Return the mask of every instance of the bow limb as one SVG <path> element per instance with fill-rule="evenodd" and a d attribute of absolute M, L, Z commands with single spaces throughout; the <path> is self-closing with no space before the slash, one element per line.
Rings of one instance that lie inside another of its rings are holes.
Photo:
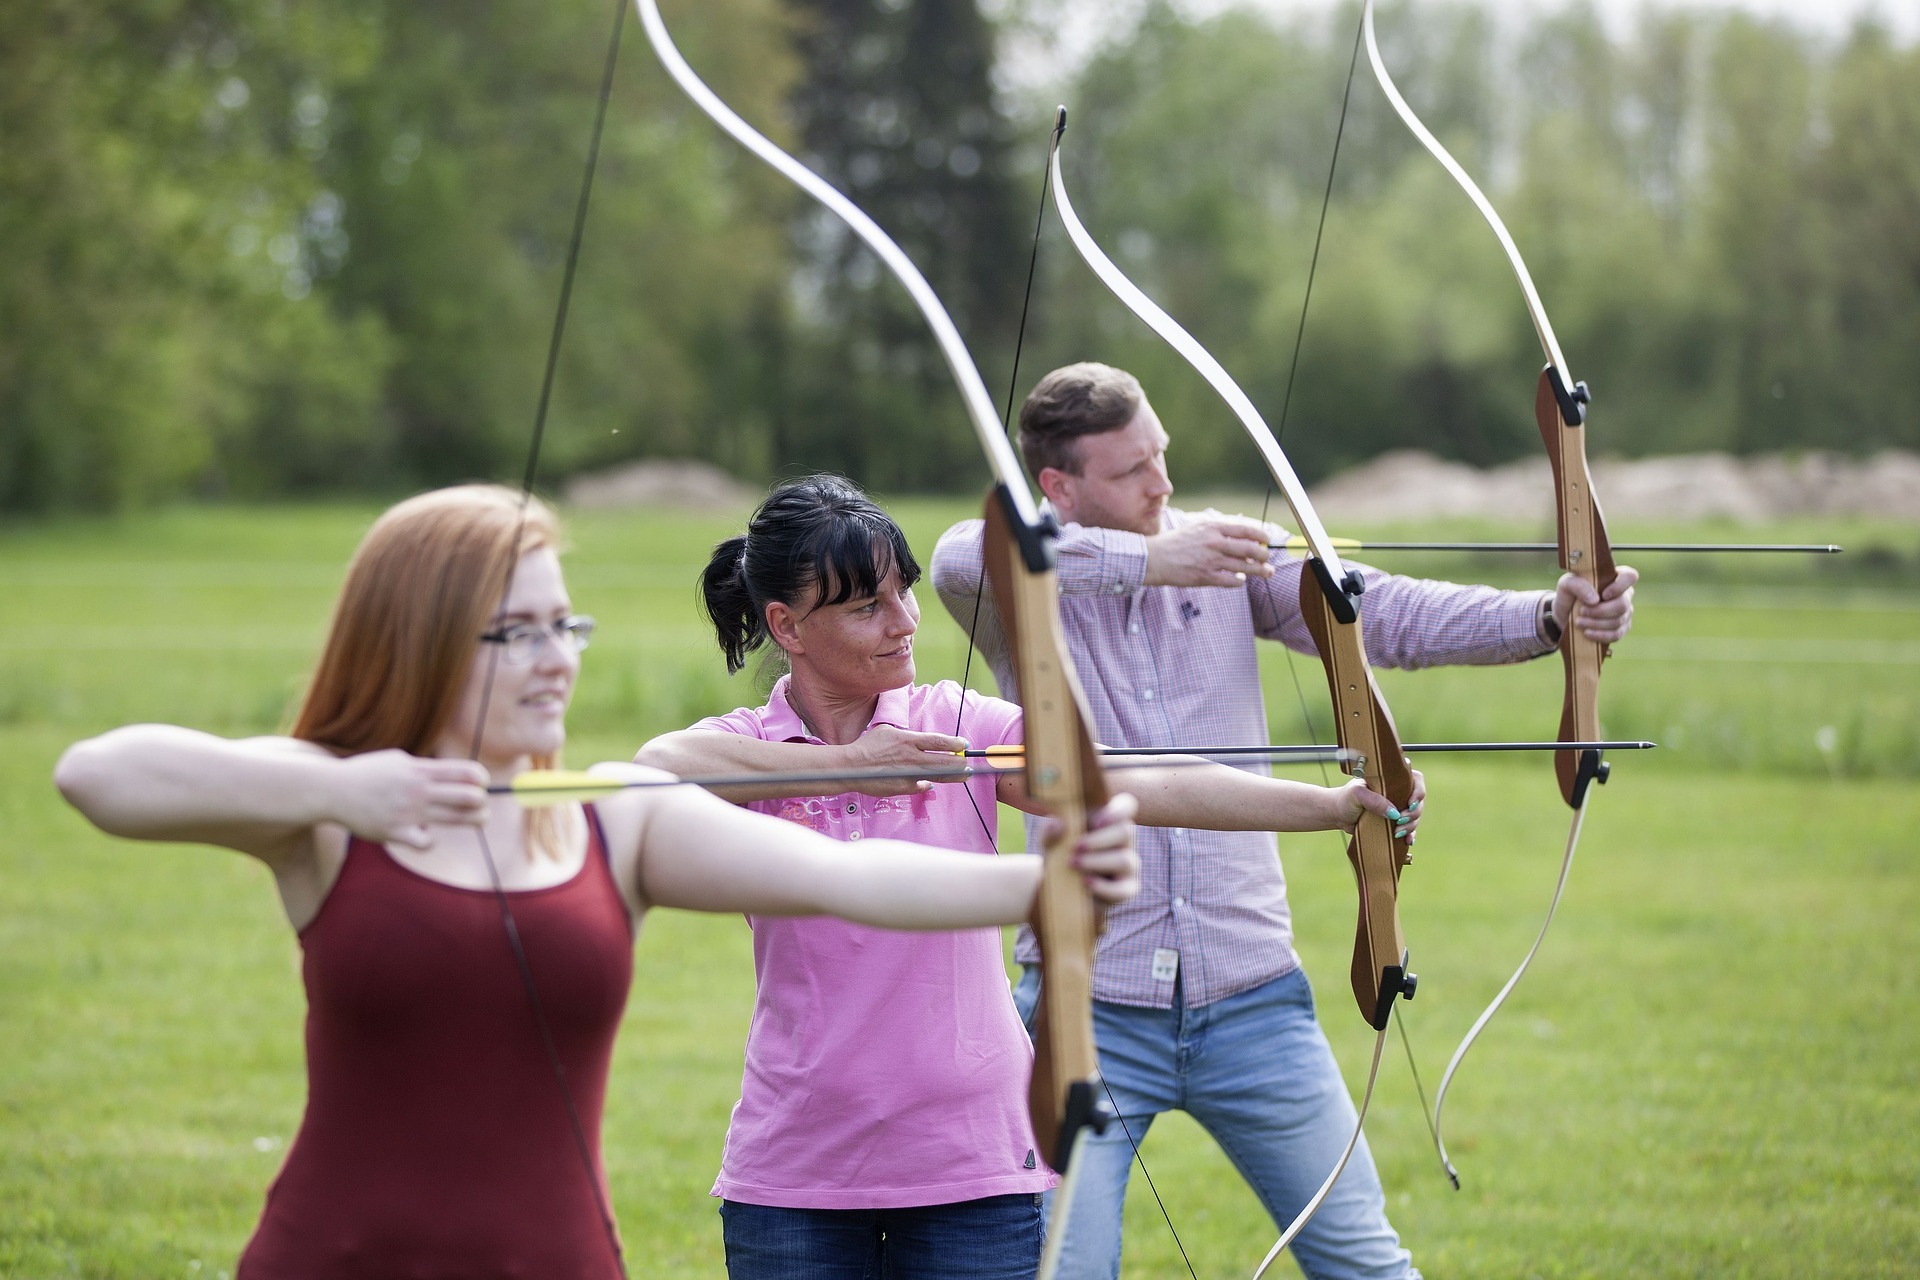
<path fill-rule="evenodd" d="M 1103 1129 L 1110 1112 L 1102 1099 L 1091 1019 L 1091 970 L 1099 913 L 1071 859 L 1091 810 L 1105 803 L 1108 794 L 1060 621 L 1053 555 L 1058 526 L 1037 507 L 980 374 L 948 313 L 918 268 L 886 233 L 847 197 L 755 130 L 700 80 L 672 42 L 655 0 L 635 0 L 647 36 L 665 69 L 687 95 L 727 133 L 830 210 L 872 250 L 906 289 L 926 320 L 949 366 L 996 481 L 985 511 L 985 563 L 1018 671 L 1027 746 L 1026 769 L 1029 794 L 1049 807 L 1061 828 L 1043 852 L 1043 875 L 1034 910 L 1035 930 L 1046 958 L 1043 1003 L 1035 1033 L 1036 1061 L 1030 1103 L 1035 1132 L 1050 1166 L 1071 1178 L 1077 1149 L 1088 1131 Z M 1065 1232 L 1065 1221 L 1057 1215 L 1040 1275 L 1049 1274 Z"/>
<path fill-rule="evenodd" d="M 1049 172 L 1056 205 L 1070 240 L 1092 271 L 1137 317 L 1185 358 L 1224 400 L 1246 428 L 1289 504 L 1308 548 L 1310 560 L 1322 565 L 1331 594 L 1342 599 L 1336 610 L 1348 621 L 1354 612 L 1351 600 L 1365 589 L 1359 573 L 1345 567 L 1292 466 L 1255 405 L 1213 355 L 1118 268 L 1098 245 L 1076 214 L 1065 185 L 1060 159 L 1060 148 L 1066 124 L 1066 108 L 1061 107 L 1049 154 Z"/>
<path fill-rule="evenodd" d="M 1536 386 L 1535 417 L 1554 477 L 1558 551 L 1561 568 L 1582 578 L 1598 593 L 1610 586 L 1618 575 L 1599 502 L 1588 468 L 1584 425 L 1591 396 L 1586 383 L 1574 381 L 1529 271 L 1503 220 L 1475 181 L 1410 108 L 1385 67 L 1375 35 L 1374 0 L 1365 0 L 1361 24 L 1369 61 L 1377 82 L 1400 118 L 1468 196 L 1495 235 L 1515 275 L 1546 360 Z M 1591 783 L 1606 781 L 1610 767 L 1596 748 L 1556 752 L 1556 774 L 1563 798 L 1573 811 L 1558 878 L 1538 935 L 1520 965 L 1473 1024 L 1451 1057 L 1435 1096 L 1433 1126 L 1436 1150 L 1445 1173 L 1457 1190 L 1461 1183 L 1444 1144 L 1442 1117 L 1447 1089 L 1470 1048 L 1518 984 L 1543 943 L 1565 890 L 1581 832 Z M 1591 742 L 1599 739 L 1598 685 L 1608 647 L 1589 638 L 1579 626 L 1577 607 L 1564 625 L 1559 643 L 1565 678 L 1559 742 Z"/>
<path fill-rule="evenodd" d="M 908 292 L 928 324 L 956 382 L 970 419 L 998 483 L 1004 486 L 1021 528 L 1037 532 L 1043 525 L 992 399 L 955 325 L 927 280 L 899 246 L 851 200 L 748 124 L 698 77 L 674 44 L 659 11 L 658 0 L 635 0 L 643 27 L 663 67 L 685 93 L 730 136 L 830 210 L 873 251 Z M 1022 533 L 1023 549 L 1032 536 Z"/>

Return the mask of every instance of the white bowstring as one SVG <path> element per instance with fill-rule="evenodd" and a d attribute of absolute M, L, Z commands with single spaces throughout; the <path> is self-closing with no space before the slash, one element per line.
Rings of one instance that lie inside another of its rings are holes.
<path fill-rule="evenodd" d="M 1587 810 L 1585 802 L 1573 817 L 1558 879 L 1545 918 L 1531 947 L 1517 969 L 1473 1024 L 1452 1055 L 1437 1091 L 1434 1104 L 1433 1129 L 1436 1149 L 1444 1171 L 1457 1191 L 1460 1185 L 1458 1174 L 1448 1156 L 1443 1137 L 1442 1111 L 1449 1084 L 1474 1042 L 1520 981 L 1543 943 L 1567 884 Z"/>
<path fill-rule="evenodd" d="M 1091 1126 L 1083 1125 L 1076 1134 L 1070 1148 L 1065 1172 L 1055 1192 L 1051 1216 L 1047 1222 L 1042 1254 L 1035 1280 L 1053 1280 L 1061 1261 L 1067 1236 L 1068 1221 L 1083 1169 L 1082 1151 L 1091 1134 Z"/>
<path fill-rule="evenodd" d="M 1253 1274 L 1253 1280 L 1260 1280 L 1278 1257 L 1313 1217 L 1345 1169 L 1360 1139 L 1373 1092 L 1387 1036 L 1387 1029 L 1384 1025 L 1377 1033 L 1365 1091 L 1359 1107 L 1355 1127 L 1338 1162 L 1314 1195 L 1282 1233 Z"/>

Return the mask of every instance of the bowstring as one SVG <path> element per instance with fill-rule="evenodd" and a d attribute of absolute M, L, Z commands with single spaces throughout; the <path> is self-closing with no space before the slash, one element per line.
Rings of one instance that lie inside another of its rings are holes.
<path fill-rule="evenodd" d="M 519 507 L 500 598 L 504 604 L 511 596 L 524 536 L 580 252 L 625 19 L 627 0 L 615 0 L 615 19 L 607 47 L 588 152 L 576 206 L 522 480 Z M 589 1184 L 615 1267 L 622 1280 L 629 1275 L 607 1190 L 592 1158 L 592 1149 L 562 1062 L 512 908 L 483 824 L 475 831 L 510 949 L 532 1010 L 542 1047 L 565 1108 L 573 1141 Z M 490 644 L 470 757 L 479 761 L 493 688 L 503 646 Z"/>
<path fill-rule="evenodd" d="M 1276 447 L 1282 445 L 1298 374 L 1313 287 L 1321 253 L 1346 120 L 1350 112 L 1351 94 L 1364 32 L 1364 7 L 1361 21 L 1356 27 L 1323 194 L 1297 328 L 1275 432 Z M 1393 1016 L 1420 1102 L 1421 1114 L 1437 1146 L 1436 1116 L 1429 1106 L 1399 1002 L 1394 1002 Z M 1304 692 L 1293 650 L 1283 642 L 1281 647 L 1310 743 L 1320 743 L 1320 736 Z M 1270 476 L 1261 510 L 1261 523 L 1265 525 L 1277 490 Z M 1325 761 L 1318 765 L 1323 785 L 1331 785 Z M 1269 615 L 1277 625 L 1277 613 Z"/>
<path fill-rule="evenodd" d="M 1017 393 L 1019 367 L 1030 311 L 1048 192 L 1046 172 L 1043 168 L 1039 207 L 1033 232 L 1030 258 L 1007 393 L 1006 404 L 1002 417 L 1003 425 L 1011 423 L 1014 397 Z M 983 525 L 981 570 L 976 581 L 976 590 L 967 637 L 960 698 L 952 737 L 960 738 L 970 679 L 971 662 L 975 649 L 973 637 L 977 635 L 986 579 L 984 529 Z M 997 831 L 987 822 L 969 786 L 968 798 L 987 838 L 992 853 L 999 854 Z"/>
<path fill-rule="evenodd" d="M 1009 425 L 1013 422 L 1013 406 L 1019 383 L 1019 369 L 1030 312 L 1049 189 L 1047 169 L 1043 165 L 1039 199 L 1030 252 L 1030 258 L 1002 422 Z M 1186 1249 L 1109 1084 L 1102 1073 L 1101 1086 L 1163 1218 L 1191 1278 L 1197 1280 L 1197 1274 Z M 977 636 L 987 572 L 985 561 L 983 529 L 982 558 L 971 615 L 954 736 L 960 737 L 970 679 L 971 664 L 975 649 L 972 637 Z M 993 853 L 999 853 L 997 833 L 987 821 L 969 784 L 964 789 Z M 1055 141 L 1065 126 L 1062 122 L 1053 129 Z"/>

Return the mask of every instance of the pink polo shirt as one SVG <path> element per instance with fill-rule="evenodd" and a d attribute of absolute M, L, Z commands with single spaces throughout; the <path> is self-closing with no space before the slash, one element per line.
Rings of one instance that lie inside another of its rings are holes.
<path fill-rule="evenodd" d="M 740 1202 L 780 1207 L 838 1209 L 922 1206 L 1046 1190 L 1054 1180 L 1036 1154 L 1025 1100 L 1033 1051 L 1011 1000 L 997 928 L 936 933 L 888 931 L 827 918 L 751 918 L 758 990 L 745 1053 L 745 1071 L 713 1195 Z M 748 806 L 845 841 L 882 837 L 994 855 L 986 829 L 997 817 L 994 779 L 985 776 L 913 796 L 878 798 L 856 793 L 756 802 Z M 1020 707 L 943 682 L 882 693 L 871 724 L 952 734 L 965 698 L 963 735 L 975 747 L 1023 742 Z M 696 726 L 777 741 L 816 742 L 786 699 L 790 677 L 781 677 L 766 705 L 703 720 Z"/>

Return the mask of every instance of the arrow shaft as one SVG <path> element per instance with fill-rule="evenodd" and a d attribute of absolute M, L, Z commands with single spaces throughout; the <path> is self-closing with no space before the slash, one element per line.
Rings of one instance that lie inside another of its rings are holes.
<path fill-rule="evenodd" d="M 1191 746 L 1099 748 L 1103 757 L 1194 756 L 1256 756 L 1312 762 L 1345 763 L 1352 754 L 1341 749 L 1310 745 L 1272 744 L 1268 745 L 1199 745 Z M 1658 744 L 1645 740 L 1591 741 L 1441 742 L 1401 744 L 1403 753 L 1526 752 L 1580 750 L 1654 750 Z M 994 758 L 1019 757 L 1024 749 L 1017 745 L 969 749 L 954 754 L 970 758 Z"/>
<path fill-rule="evenodd" d="M 1835 544 L 1758 543 L 1750 544 L 1707 543 L 1613 543 L 1613 550 L 1620 551 L 1674 553 L 1713 553 L 1840 554 L 1844 548 Z M 1553 553 L 1559 549 L 1555 542 L 1443 542 L 1343 540 L 1335 538 L 1334 545 L 1349 550 L 1446 551 L 1537 553 Z"/>

